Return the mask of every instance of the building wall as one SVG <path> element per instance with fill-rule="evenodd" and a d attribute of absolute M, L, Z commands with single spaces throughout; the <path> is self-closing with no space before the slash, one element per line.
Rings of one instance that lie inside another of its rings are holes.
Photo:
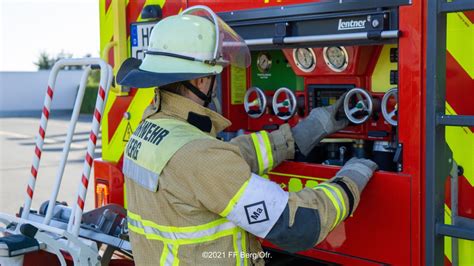
<path fill-rule="evenodd" d="M 49 74 L 49 69 L 35 72 L 0 72 L 0 114 L 18 113 L 27 112 L 38 112 L 42 110 L 48 82 Z M 54 109 L 63 111 L 72 110 L 77 93 L 82 71 L 78 70 L 62 71 L 59 73 L 54 91 L 54 95 L 51 108 L 54 115 Z"/>

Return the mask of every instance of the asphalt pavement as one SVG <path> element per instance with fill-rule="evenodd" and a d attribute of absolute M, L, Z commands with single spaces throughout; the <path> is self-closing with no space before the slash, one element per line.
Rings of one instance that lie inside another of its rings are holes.
<path fill-rule="evenodd" d="M 35 140 L 39 127 L 40 116 L 9 117 L 0 117 L 0 212 L 15 214 L 24 203 L 26 194 L 26 190 L 35 149 Z M 40 164 L 33 201 L 32 209 L 38 209 L 42 202 L 49 200 L 54 186 L 57 173 L 63 153 L 63 148 L 67 133 L 71 114 L 64 112 L 55 116 L 53 110 L 47 126 L 46 137 Z M 77 124 L 58 196 L 58 201 L 65 201 L 71 206 L 77 199 L 77 192 L 82 173 L 92 119 L 92 115 L 81 115 Z M 94 207 L 94 191 L 93 171 L 91 171 L 89 186 L 85 207 L 86 211 Z M 99 137 L 94 158 L 101 157 L 101 142 Z"/>

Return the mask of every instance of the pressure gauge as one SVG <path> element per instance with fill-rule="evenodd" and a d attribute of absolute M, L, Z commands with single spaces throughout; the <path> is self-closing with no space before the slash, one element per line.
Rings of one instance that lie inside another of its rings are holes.
<path fill-rule="evenodd" d="M 323 54 L 325 62 L 329 68 L 336 72 L 340 72 L 344 71 L 347 67 L 349 62 L 348 55 L 348 54 L 345 48 L 340 46 L 333 46 L 331 47 L 325 47 L 323 50 Z"/>
<path fill-rule="evenodd" d="M 270 69 L 272 65 L 272 62 L 271 57 L 268 53 L 262 52 L 264 53 L 260 53 L 257 58 L 257 67 L 260 73 L 267 73 Z"/>
<path fill-rule="evenodd" d="M 310 72 L 314 70 L 316 66 L 316 57 L 313 50 L 309 48 L 298 48 L 293 50 L 293 59 L 299 69 L 305 72 Z"/>

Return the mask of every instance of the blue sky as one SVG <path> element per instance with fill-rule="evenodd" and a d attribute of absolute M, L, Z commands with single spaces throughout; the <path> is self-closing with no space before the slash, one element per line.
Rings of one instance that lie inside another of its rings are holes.
<path fill-rule="evenodd" d="M 37 69 L 34 63 L 42 50 L 52 55 L 56 55 L 62 51 L 72 53 L 74 57 L 82 57 L 89 53 L 95 56 L 99 56 L 99 7 L 98 0 L 0 0 L 0 71 L 33 71 Z"/>

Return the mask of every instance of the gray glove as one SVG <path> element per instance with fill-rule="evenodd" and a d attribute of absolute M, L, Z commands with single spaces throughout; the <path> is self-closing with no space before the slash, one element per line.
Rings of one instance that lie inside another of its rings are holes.
<path fill-rule="evenodd" d="M 376 163 L 368 159 L 362 159 L 353 157 L 355 158 L 350 159 L 337 173 L 336 176 L 349 178 L 357 184 L 360 194 L 364 188 L 373 174 L 373 173 L 378 167 Z"/>
<path fill-rule="evenodd" d="M 314 146 L 320 142 L 323 138 L 344 128 L 350 123 L 345 117 L 340 120 L 336 120 L 336 113 L 342 106 L 344 97 L 340 97 L 335 104 L 330 106 L 315 108 L 310 113 L 305 119 L 299 122 L 296 126 L 292 128 L 293 137 L 301 153 L 306 156 L 310 153 Z"/>

